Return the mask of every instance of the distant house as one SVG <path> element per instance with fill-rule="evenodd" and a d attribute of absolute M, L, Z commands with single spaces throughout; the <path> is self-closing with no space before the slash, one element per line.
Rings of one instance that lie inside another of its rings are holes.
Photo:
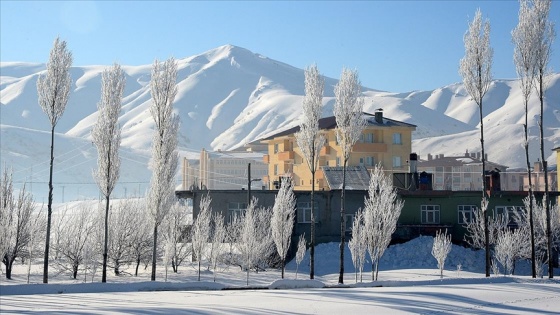
<path fill-rule="evenodd" d="M 531 182 L 534 191 L 545 191 L 545 179 L 543 166 L 540 161 L 535 163 L 531 173 Z M 558 179 L 557 170 L 553 168 L 549 168 L 547 176 L 548 178 L 548 191 L 558 191 Z M 529 183 L 528 179 L 527 172 L 524 172 L 523 177 L 523 189 L 528 191 Z"/>
<path fill-rule="evenodd" d="M 202 148 L 199 160 L 191 160 L 184 158 L 182 165 L 182 190 L 199 189 L 236 190 L 247 189 L 249 180 L 251 180 L 251 189 L 262 189 L 262 178 L 266 176 L 268 166 L 263 161 L 263 153 L 248 151 L 225 151 L 209 152 Z M 251 164 L 250 175 L 248 164 Z"/>
<path fill-rule="evenodd" d="M 408 167 L 407 162 L 411 152 L 411 146 L 412 132 L 416 129 L 414 125 L 384 117 L 382 110 L 377 110 L 374 115 L 368 113 L 364 113 L 367 124 L 360 138 L 353 147 L 347 166 L 354 167 L 361 166 L 368 170 L 373 169 L 377 163 L 381 163 L 386 173 L 405 172 Z M 269 189 L 277 189 L 283 177 L 290 178 L 295 190 L 311 190 L 312 184 L 311 173 L 304 158 L 295 138 L 295 133 L 299 131 L 299 126 L 277 133 L 259 141 L 268 145 L 268 154 L 264 156 L 264 161 L 268 166 L 268 175 L 263 180 L 264 186 Z M 315 178 L 315 189 L 320 190 L 334 189 L 327 180 L 325 174 L 334 168 L 343 166 L 342 160 L 341 149 L 337 142 L 336 135 L 336 121 L 335 116 L 319 119 L 319 127 L 327 142 L 320 152 L 319 165 Z"/>
<path fill-rule="evenodd" d="M 465 191 L 478 191 L 482 190 L 482 163 L 480 153 L 470 153 L 466 152 L 463 156 L 446 156 L 443 154 L 433 155 L 428 153 L 426 161 L 421 159 L 418 162 L 418 171 L 433 174 L 433 181 L 432 186 L 434 190 Z M 507 190 L 518 191 L 522 184 L 520 174 L 516 177 L 510 177 L 501 184 L 501 190 Z M 488 161 L 486 161 L 485 166 L 487 172 L 504 173 L 508 167 Z M 509 184 L 509 187 L 504 187 Z"/>

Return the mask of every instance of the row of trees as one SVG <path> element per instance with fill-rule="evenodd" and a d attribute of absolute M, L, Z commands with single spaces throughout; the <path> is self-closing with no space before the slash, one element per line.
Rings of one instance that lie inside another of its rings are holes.
<path fill-rule="evenodd" d="M 529 181 L 529 198 L 533 199 L 529 153 L 528 130 L 528 103 L 534 88 L 537 92 L 540 103 L 540 117 L 538 122 L 540 133 L 540 145 L 541 159 L 543 163 L 545 182 L 545 201 L 548 194 L 548 173 L 544 145 L 543 117 L 544 109 L 544 92 L 547 84 L 548 66 L 551 53 L 551 48 L 555 35 L 553 24 L 548 18 L 550 10 L 551 0 L 520 0 L 519 23 L 512 32 L 512 40 L 515 46 L 514 51 L 514 61 L 520 81 L 521 91 L 524 99 L 525 115 L 524 129 L 526 158 Z M 460 61 L 459 72 L 463 79 L 465 89 L 479 107 L 480 121 L 480 137 L 482 156 L 482 199 L 488 198 L 485 176 L 485 156 L 484 137 L 483 100 L 490 86 L 492 79 L 491 71 L 493 55 L 493 50 L 490 45 L 490 24 L 489 20 L 483 21 L 481 11 L 478 9 L 464 36 L 465 56 Z M 553 278 L 552 251 L 553 242 L 552 237 L 550 203 L 543 203 L 546 215 L 547 257 L 549 265 L 549 277 Z M 533 203 L 531 199 L 528 203 L 529 209 L 528 217 L 531 245 L 532 276 L 536 278 L 536 249 L 533 212 Z M 487 212 L 481 217 L 484 227 L 484 246 L 486 254 L 486 277 L 490 276 L 491 238 L 490 224 Z"/>

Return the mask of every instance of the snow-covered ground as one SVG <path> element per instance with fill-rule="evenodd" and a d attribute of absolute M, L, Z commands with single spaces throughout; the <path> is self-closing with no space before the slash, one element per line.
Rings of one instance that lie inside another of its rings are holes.
<path fill-rule="evenodd" d="M 296 265 L 294 261 L 288 263 L 285 280 L 280 280 L 280 270 L 270 270 L 250 274 L 249 286 L 246 285 L 246 273 L 235 267 L 219 270 L 213 283 L 214 273 L 204 270 L 200 282 L 196 281 L 196 269 L 193 265 L 180 266 L 178 274 L 169 273 L 165 282 L 165 269 L 158 265 L 158 282 L 149 281 L 150 270 L 144 270 L 137 278 L 129 275 L 116 277 L 110 273 L 106 284 L 99 283 L 100 273 L 92 280 L 89 276 L 85 284 L 83 275 L 74 280 L 51 269 L 49 285 L 42 284 L 41 262 L 34 263 L 27 285 L 27 265 L 18 264 L 14 269 L 13 280 L 0 279 L 0 314 L 42 313 L 95 314 L 133 313 L 138 314 L 284 314 L 361 314 L 374 312 L 382 314 L 420 313 L 425 314 L 463 314 L 467 313 L 488 314 L 558 314 L 560 310 L 560 270 L 555 270 L 556 279 L 531 278 L 529 265 L 524 262 L 518 264 L 515 276 L 492 275 L 489 279 L 484 277 L 484 256 L 482 251 L 475 251 L 454 245 L 447 259 L 443 279 L 440 279 L 435 260 L 431 255 L 432 237 L 423 236 L 404 244 L 394 245 L 388 248 L 380 263 L 379 281 L 371 282 L 371 267 L 366 267 L 362 283 L 356 282 L 349 250 L 345 251 L 345 285 L 338 285 L 338 244 L 334 243 L 317 245 L 316 250 L 315 280 L 309 280 L 309 253 L 298 268 L 298 280 L 295 280 Z"/>

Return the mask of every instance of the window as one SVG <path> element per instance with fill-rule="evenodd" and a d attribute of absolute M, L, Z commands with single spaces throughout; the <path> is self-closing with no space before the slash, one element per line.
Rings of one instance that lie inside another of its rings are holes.
<path fill-rule="evenodd" d="M 274 175 L 278 175 L 278 165 L 276 164 L 274 164 Z"/>
<path fill-rule="evenodd" d="M 298 202 L 297 205 L 297 222 L 300 223 L 311 223 L 311 203 L 309 202 Z M 314 203 L 315 207 L 315 223 L 317 223 L 318 219 L 318 206 L 316 202 Z"/>
<path fill-rule="evenodd" d="M 364 159 L 362 156 L 359 160 L 359 164 L 360 166 L 364 166 Z"/>
<path fill-rule="evenodd" d="M 477 206 L 471 205 L 458 205 L 458 212 L 457 210 L 458 216 L 458 224 L 465 224 L 465 225 L 473 221 L 475 217 L 474 216 L 474 211 L 476 211 Z"/>
<path fill-rule="evenodd" d="M 393 168 L 398 168 L 402 167 L 401 157 L 399 156 L 393 156 Z"/>
<path fill-rule="evenodd" d="M 366 159 L 365 162 L 366 166 L 373 166 L 375 163 L 374 157 L 369 156 L 369 157 L 364 158 Z"/>
<path fill-rule="evenodd" d="M 275 144 L 274 145 L 274 153 L 278 153 L 279 149 L 279 147 L 277 143 Z"/>
<path fill-rule="evenodd" d="M 439 224 L 440 220 L 440 206 L 438 205 L 421 205 L 421 223 L 424 224 Z"/>
<path fill-rule="evenodd" d="M 515 213 L 523 210 L 523 207 L 517 206 L 496 206 L 494 210 L 493 215 L 495 219 L 500 215 L 505 216 L 508 223 L 508 225 L 515 225 Z"/>
<path fill-rule="evenodd" d="M 345 220 L 345 231 L 347 232 L 351 232 L 352 230 L 354 218 L 354 215 L 352 214 L 346 214 L 344 218 Z"/>
<path fill-rule="evenodd" d="M 368 143 L 374 143 L 374 134 L 370 133 L 366 133 L 368 134 L 365 134 L 365 142 Z"/>
<path fill-rule="evenodd" d="M 394 133 L 393 136 L 393 144 L 397 144 L 401 145 L 402 143 L 402 137 L 401 133 Z"/>
<path fill-rule="evenodd" d="M 233 202 L 229 202 L 228 205 L 228 210 L 230 221 L 235 217 L 244 215 L 244 213 L 247 207 L 247 203 Z"/>
<path fill-rule="evenodd" d="M 336 157 L 336 166 L 340 166 L 341 162 L 340 164 L 340 157 Z"/>

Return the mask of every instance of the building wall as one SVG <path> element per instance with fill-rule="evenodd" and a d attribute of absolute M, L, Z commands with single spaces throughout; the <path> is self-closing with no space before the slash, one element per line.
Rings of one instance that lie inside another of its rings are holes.
<path fill-rule="evenodd" d="M 462 217 L 459 212 L 459 206 L 469 206 L 480 207 L 481 193 L 476 191 L 453 192 L 449 191 L 417 191 L 413 192 L 401 191 L 398 196 L 405 202 L 399 218 L 397 230 L 393 235 L 393 241 L 405 241 L 421 235 L 435 235 L 437 230 L 446 230 L 453 236 L 453 241 L 458 243 L 464 241 L 465 227 L 459 221 Z M 340 207 L 341 203 L 340 191 L 319 191 L 314 194 L 317 208 L 316 215 L 316 243 L 340 241 Z M 213 211 L 222 213 L 226 221 L 230 220 L 229 203 L 247 203 L 248 197 L 248 192 L 234 191 L 201 191 L 189 192 L 189 198 L 193 198 L 193 217 L 196 218 L 199 212 L 200 197 L 209 194 L 212 199 L 211 206 Z M 492 195 L 489 201 L 488 214 L 495 215 L 495 211 L 507 209 L 513 207 L 522 207 L 526 192 L 499 192 Z M 309 240 L 310 224 L 301 222 L 302 214 L 301 203 L 310 202 L 310 191 L 295 191 L 298 206 L 294 231 L 294 238 L 304 233 Z M 351 227 L 351 218 L 359 208 L 364 208 L 364 200 L 368 191 L 357 191 L 351 190 L 346 192 L 346 207 L 347 226 Z M 258 198 L 258 205 L 262 207 L 273 207 L 276 191 L 266 190 L 252 191 L 251 195 Z M 422 206 L 437 206 L 439 210 L 438 220 L 434 222 L 424 222 L 422 215 Z M 542 200 L 542 194 L 536 193 L 537 200 Z M 352 234 L 348 229 L 347 236 Z M 558 192 L 552 195 L 558 197 Z"/>
<path fill-rule="evenodd" d="M 407 162 L 411 153 L 412 127 L 389 127 L 369 126 L 364 129 L 361 139 L 354 145 L 347 166 L 365 165 L 368 169 L 373 169 L 376 163 L 381 163 L 386 173 L 401 172 L 406 171 L 408 167 Z M 268 141 L 268 155 L 263 158 L 268 165 L 268 175 L 263 182 L 268 189 L 275 189 L 274 183 L 280 180 L 282 176 L 291 177 L 294 185 L 294 190 L 312 190 L 312 175 L 293 134 L 273 139 Z M 335 129 L 322 131 L 327 141 L 321 151 L 317 170 L 315 174 L 315 190 L 322 190 L 329 188 L 319 167 L 323 166 L 342 166 L 343 162 L 341 149 L 336 140 Z M 400 134 L 400 143 L 393 143 L 394 133 Z M 393 161 L 396 156 L 400 162 L 400 165 L 394 165 Z"/>

